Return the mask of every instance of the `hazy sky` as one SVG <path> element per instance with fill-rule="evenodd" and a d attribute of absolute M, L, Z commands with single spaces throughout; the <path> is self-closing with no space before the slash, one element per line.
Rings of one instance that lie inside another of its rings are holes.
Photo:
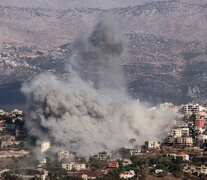
<path fill-rule="evenodd" d="M 106 9 L 120 7 L 132 6 L 145 3 L 148 2 L 159 1 L 157 0 L 0 0 L 0 5 L 5 6 L 9 6 L 28 7 L 35 7 L 59 9 L 65 9 L 77 7 L 88 7 L 95 8 Z M 179 0 L 185 2 L 201 3 L 205 3 L 207 1 L 205 0 Z M 161 0 L 163 1 L 165 0 Z"/>

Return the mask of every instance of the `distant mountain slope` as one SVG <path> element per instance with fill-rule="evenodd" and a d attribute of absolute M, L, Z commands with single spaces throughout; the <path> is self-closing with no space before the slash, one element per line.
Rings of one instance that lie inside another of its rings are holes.
<path fill-rule="evenodd" d="M 129 90 L 134 97 L 155 102 L 161 102 L 170 101 L 176 103 L 182 103 L 191 101 L 203 103 L 207 101 L 207 24 L 207 6 L 199 4 L 192 4 L 176 1 L 170 1 L 162 2 L 160 1 L 133 7 L 117 8 L 107 10 L 93 9 L 46 10 L 45 9 L 0 7 L 0 84 L 23 82 L 29 80 L 40 72 L 49 71 L 57 73 L 63 73 L 63 67 L 65 62 L 73 53 L 70 47 L 70 43 L 82 34 L 87 34 L 89 30 L 100 18 L 107 17 L 113 18 L 116 22 L 122 34 L 129 41 L 129 60 L 123 66 L 129 85 Z"/>
<path fill-rule="evenodd" d="M 169 39 L 162 36 L 157 36 L 146 34 L 127 33 L 123 35 L 128 42 L 129 46 L 128 50 L 129 54 L 129 59 L 127 63 L 122 65 L 129 85 L 129 90 L 132 95 L 133 96 L 142 100 L 147 100 L 151 102 L 164 102 L 169 101 L 174 103 L 199 102 L 206 103 L 207 99 L 207 48 L 207 41 L 186 41 Z M 0 72 L 0 83 L 11 82 L 23 82 L 31 79 L 36 74 L 46 71 L 58 73 L 63 73 L 65 63 L 69 60 L 73 53 L 70 48 L 70 44 L 66 44 L 52 50 L 37 51 L 35 48 L 30 48 L 26 47 L 22 48 L 16 48 L 11 45 L 7 44 L 7 47 L 1 55 Z"/>
<path fill-rule="evenodd" d="M 155 2 L 133 7 L 121 8 L 117 8 L 108 10 L 92 9 L 84 9 L 54 10 L 33 9 L 27 8 L 10 8 L 0 7 L 0 40 L 7 42 L 16 42 L 34 45 L 51 46 L 55 46 L 63 44 L 73 40 L 78 37 L 80 33 L 84 33 L 89 29 L 101 18 L 106 17 L 110 17 L 110 19 L 114 19 L 120 27 L 121 33 L 130 32 L 142 33 L 143 32 L 158 35 L 165 36 L 169 38 L 186 40 L 207 39 L 207 6 L 203 5 L 183 3 L 176 1 L 168 1 L 164 2 L 160 1 L 161 2 Z"/>
<path fill-rule="evenodd" d="M 148 99 L 151 102 L 161 102 L 170 101 L 176 103 L 185 103 L 190 101 L 203 103 L 207 102 L 207 53 L 207 41 L 185 41 L 168 39 L 163 37 L 144 34 L 129 33 L 126 36 L 129 41 L 129 50 L 131 57 L 129 63 L 124 65 L 124 69 L 128 78 L 130 92 L 134 96 L 144 100 Z"/>
<path fill-rule="evenodd" d="M 156 1 L 156 0 L 111 0 L 66 0 L 5 0 L 0 0 L 0 5 L 4 6 L 8 6 L 25 7 L 35 8 L 39 7 L 40 8 L 57 9 L 61 9 L 78 8 L 97 8 L 104 9 L 119 8 L 128 6 L 132 6 L 137 5 L 142 3 Z"/>
<path fill-rule="evenodd" d="M 25 7 L 34 8 L 38 8 L 57 9 L 61 9 L 63 10 L 73 8 L 94 8 L 105 9 L 118 8 L 138 5 L 146 3 L 160 1 L 158 0 L 103 0 L 54 0 L 0 0 L 0 5 L 3 6 L 18 7 L 22 7 L 27 8 Z M 201 4 L 205 4 L 207 0 L 179 0 L 179 2 Z M 164 1 L 168 1 L 166 0 L 161 0 Z M 173 1 L 177 1 L 175 0 L 170 0 Z"/>

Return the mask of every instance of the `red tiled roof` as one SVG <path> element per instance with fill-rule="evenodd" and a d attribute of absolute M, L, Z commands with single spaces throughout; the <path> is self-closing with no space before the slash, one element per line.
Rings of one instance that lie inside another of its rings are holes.
<path fill-rule="evenodd" d="M 180 152 L 175 155 L 177 155 L 182 156 L 187 155 L 187 154 L 183 152 Z"/>

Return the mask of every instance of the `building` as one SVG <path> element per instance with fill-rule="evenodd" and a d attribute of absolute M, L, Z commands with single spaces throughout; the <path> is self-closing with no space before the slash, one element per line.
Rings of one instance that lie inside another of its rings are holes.
<path fill-rule="evenodd" d="M 180 152 L 176 154 L 175 157 L 176 158 L 178 157 L 182 157 L 183 160 L 188 161 L 189 161 L 189 155 L 183 152 Z"/>
<path fill-rule="evenodd" d="M 196 119 L 195 122 L 195 129 L 197 130 L 201 128 L 204 128 L 205 126 L 205 119 Z"/>
<path fill-rule="evenodd" d="M 82 179 L 85 180 L 96 179 L 96 177 L 94 176 L 89 176 L 86 174 L 82 174 Z"/>
<path fill-rule="evenodd" d="M 207 173 L 207 167 L 205 165 L 201 165 L 201 166 L 197 168 L 199 174 L 201 174 L 201 173 L 206 175 Z"/>
<path fill-rule="evenodd" d="M 71 156 L 70 155 L 69 151 L 59 151 L 57 154 L 59 160 L 64 159 L 64 158 L 67 159 Z"/>
<path fill-rule="evenodd" d="M 179 128 L 175 129 L 172 129 L 171 131 L 171 135 L 175 137 L 188 136 L 189 136 L 189 128 Z"/>
<path fill-rule="evenodd" d="M 145 144 L 145 148 L 148 150 L 152 149 L 156 149 L 160 148 L 160 142 L 158 141 L 146 141 Z"/>
<path fill-rule="evenodd" d="M 135 176 L 135 171 L 133 170 L 129 170 L 131 171 L 125 171 L 124 173 L 120 173 L 119 177 L 121 178 L 119 179 L 129 179 Z"/>
<path fill-rule="evenodd" d="M 124 167 L 132 164 L 131 160 L 129 159 L 124 159 L 122 163 L 122 167 L 123 165 Z"/>
<path fill-rule="evenodd" d="M 41 172 L 41 176 L 40 176 L 42 180 L 46 180 L 46 179 L 48 175 L 48 171 L 45 169 L 38 168 L 37 170 L 36 168 L 36 171 Z"/>
<path fill-rule="evenodd" d="M 13 146 L 13 142 L 2 141 L 1 144 L 1 146 L 2 148 L 11 146 L 12 144 Z"/>
<path fill-rule="evenodd" d="M 108 165 L 108 168 L 119 168 L 119 163 L 115 161 L 112 161 L 114 162 L 110 162 Z"/>
<path fill-rule="evenodd" d="M 62 164 L 62 168 L 68 170 L 73 170 L 73 169 L 77 171 L 83 170 L 86 169 L 86 165 L 83 163 L 78 163 L 72 162 L 70 163 Z"/>
<path fill-rule="evenodd" d="M 182 122 L 176 122 L 176 127 L 179 128 L 187 128 L 188 126 L 189 125 L 185 122 L 181 121 Z"/>
<path fill-rule="evenodd" d="M 49 149 L 50 147 L 50 142 L 48 141 L 44 141 L 46 142 L 38 143 L 37 145 L 41 150 L 42 154 L 43 153 Z"/>
<path fill-rule="evenodd" d="M 175 146 L 184 147 L 191 147 L 193 145 L 193 141 L 192 137 L 188 136 L 185 136 L 181 137 L 176 137 L 174 143 Z"/>
<path fill-rule="evenodd" d="M 45 158 L 41 160 L 38 166 L 38 168 L 40 168 L 45 167 L 45 166 L 47 162 L 46 158 Z"/>
<path fill-rule="evenodd" d="M 15 135 L 16 139 L 21 140 L 23 140 L 25 136 L 25 132 L 23 128 L 19 126 L 16 126 L 15 129 Z"/>
<path fill-rule="evenodd" d="M 171 131 L 171 135 L 175 137 L 181 137 L 182 136 L 181 131 L 180 129 L 172 129 Z"/>
<path fill-rule="evenodd" d="M 101 161 L 105 161 L 111 158 L 111 154 L 106 152 L 100 152 L 99 154 L 94 156 L 94 158 L 100 160 Z"/>
<path fill-rule="evenodd" d="M 0 126 L 0 131 L 3 131 L 4 129 L 4 127 L 2 126 Z"/>
<path fill-rule="evenodd" d="M 2 109 L 0 109 L 0 115 L 5 115 L 7 113 Z"/>
<path fill-rule="evenodd" d="M 140 145 L 138 145 L 134 148 L 125 148 L 125 150 L 126 150 L 130 153 L 131 157 L 133 155 L 139 155 L 141 153 L 142 149 Z"/>
<path fill-rule="evenodd" d="M 175 141 L 175 137 L 173 136 L 168 136 L 163 139 L 163 143 L 167 145 L 173 145 L 174 141 Z"/>
<path fill-rule="evenodd" d="M 23 111 L 15 109 L 12 111 L 12 114 L 19 115 L 23 115 Z"/>

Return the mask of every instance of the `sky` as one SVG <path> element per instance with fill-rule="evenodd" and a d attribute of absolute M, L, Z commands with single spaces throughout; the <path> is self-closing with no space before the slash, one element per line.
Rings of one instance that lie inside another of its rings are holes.
<path fill-rule="evenodd" d="M 0 5 L 4 6 L 8 6 L 27 7 L 36 7 L 54 9 L 60 9 L 79 8 L 89 8 L 87 7 L 94 8 L 106 9 L 123 7 L 129 6 L 133 6 L 141 4 L 148 2 L 159 1 L 157 0 L 0 0 Z M 179 1 L 186 2 L 200 3 L 204 3 L 207 1 L 205 0 L 181 0 Z M 161 0 L 163 1 L 165 0 Z"/>

